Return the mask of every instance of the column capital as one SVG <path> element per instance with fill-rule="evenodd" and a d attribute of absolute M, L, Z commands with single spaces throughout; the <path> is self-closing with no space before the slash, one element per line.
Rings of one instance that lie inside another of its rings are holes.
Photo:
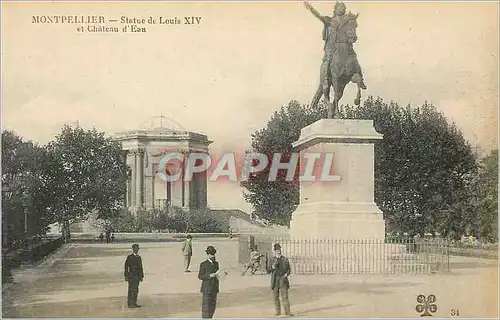
<path fill-rule="evenodd" d="M 134 156 L 139 155 L 144 155 L 145 151 L 145 149 L 132 149 L 134 150 L 129 150 L 129 153 Z"/>

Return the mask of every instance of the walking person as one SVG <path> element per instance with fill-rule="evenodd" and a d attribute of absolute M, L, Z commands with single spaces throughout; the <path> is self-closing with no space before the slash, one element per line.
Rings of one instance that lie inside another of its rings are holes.
<path fill-rule="evenodd" d="M 132 254 L 128 255 L 125 262 L 124 275 L 125 279 L 128 283 L 128 293 L 127 302 L 129 308 L 136 308 L 141 307 L 137 303 L 138 294 L 139 288 L 139 283 L 143 281 L 144 277 L 142 259 L 138 254 L 139 250 L 139 244 L 132 244 L 132 250 L 133 250 Z"/>
<path fill-rule="evenodd" d="M 281 315 L 281 310 L 280 297 L 281 295 L 281 301 L 283 305 L 286 316 L 293 316 L 290 311 L 290 305 L 288 295 L 289 285 L 290 287 L 288 278 L 290 274 L 291 270 L 289 260 L 281 254 L 281 247 L 277 242 L 274 246 L 274 256 L 271 260 L 271 288 L 273 291 L 273 295 L 275 307 L 275 315 L 277 316 Z"/>
<path fill-rule="evenodd" d="M 200 264 L 199 272 L 198 277 L 202 282 L 200 291 L 202 294 L 202 318 L 212 318 L 215 312 L 216 306 L 217 295 L 219 291 L 219 263 L 215 259 L 216 249 L 212 246 L 207 246 L 206 252 L 208 259 Z"/>
<path fill-rule="evenodd" d="M 188 235 L 186 240 L 183 242 L 182 249 L 181 248 L 184 258 L 184 272 L 187 273 L 191 272 L 189 269 L 190 264 L 192 255 L 192 236 Z"/>

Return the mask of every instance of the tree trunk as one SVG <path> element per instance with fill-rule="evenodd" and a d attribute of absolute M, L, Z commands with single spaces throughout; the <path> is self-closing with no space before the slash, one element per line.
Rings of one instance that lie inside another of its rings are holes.
<path fill-rule="evenodd" d="M 70 230 L 70 225 L 68 220 L 66 220 L 62 222 L 62 234 L 63 240 L 65 243 L 69 242 L 71 237 Z"/>

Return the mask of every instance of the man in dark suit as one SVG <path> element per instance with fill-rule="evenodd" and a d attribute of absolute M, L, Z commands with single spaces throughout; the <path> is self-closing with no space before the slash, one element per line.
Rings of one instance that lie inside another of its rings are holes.
<path fill-rule="evenodd" d="M 285 257 L 281 255 L 281 246 L 277 242 L 274 246 L 274 250 L 275 256 L 271 259 L 270 263 L 271 267 L 269 271 L 271 272 L 271 289 L 273 290 L 273 294 L 275 306 L 275 315 L 279 316 L 281 313 L 280 298 L 280 294 L 286 316 L 293 316 L 290 311 L 290 305 L 288 297 L 289 283 L 288 277 L 291 271 L 289 260 Z"/>
<path fill-rule="evenodd" d="M 127 256 L 125 263 L 124 272 L 125 281 L 129 282 L 128 283 L 128 300 L 127 298 L 129 308 L 134 308 L 141 307 L 137 303 L 139 283 L 143 281 L 144 277 L 142 261 L 141 257 L 138 255 L 139 249 L 139 244 L 133 244 L 132 247 L 133 253 Z"/>
<path fill-rule="evenodd" d="M 216 249 L 212 246 L 208 246 L 206 250 L 207 255 L 208 259 L 200 264 L 199 272 L 198 277 L 202 282 L 200 292 L 203 294 L 202 299 L 202 318 L 212 318 L 215 312 L 216 306 L 217 295 L 219 291 L 219 264 L 215 259 Z"/>

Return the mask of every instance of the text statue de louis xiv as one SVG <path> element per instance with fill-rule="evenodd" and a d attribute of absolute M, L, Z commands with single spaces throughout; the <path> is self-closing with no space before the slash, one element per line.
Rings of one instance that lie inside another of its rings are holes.
<path fill-rule="evenodd" d="M 361 97 L 361 89 L 366 89 L 361 68 L 352 45 L 357 41 L 357 36 L 356 31 L 358 14 L 354 14 L 350 12 L 346 13 L 346 5 L 341 2 L 337 2 L 334 7 L 333 17 L 323 16 L 306 1 L 304 1 L 305 7 L 311 11 L 323 24 L 324 55 L 320 71 L 320 84 L 312 101 L 311 105 L 316 106 L 322 96 L 323 96 L 328 105 L 328 118 L 333 118 L 338 116 L 338 103 L 342 96 L 346 85 L 350 82 L 356 83 L 358 87 L 356 100 L 354 101 L 355 105 L 359 105 Z M 333 103 L 330 103 L 330 88 L 333 87 L 334 93 Z"/>

